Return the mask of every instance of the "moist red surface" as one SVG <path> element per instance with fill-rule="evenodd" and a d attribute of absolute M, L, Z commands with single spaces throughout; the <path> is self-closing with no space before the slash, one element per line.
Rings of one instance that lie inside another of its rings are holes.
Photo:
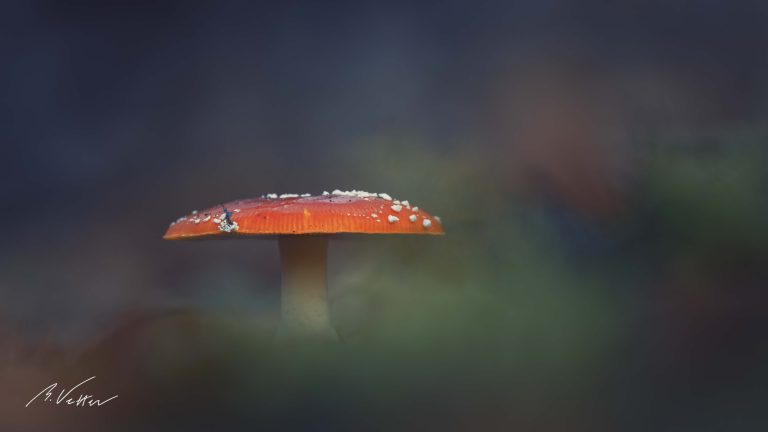
<path fill-rule="evenodd" d="M 394 202 L 376 197 L 363 197 L 339 195 L 321 195 L 319 196 L 269 199 L 265 198 L 256 198 L 233 201 L 219 205 L 184 216 L 170 226 L 165 234 L 164 238 L 169 240 L 198 238 L 216 236 L 238 236 L 261 235 L 340 233 L 396 234 L 445 234 L 442 225 L 430 214 L 420 209 L 416 211 L 403 205 L 399 212 L 392 209 Z M 238 225 L 238 229 L 226 234 L 213 219 L 221 221 L 225 208 L 231 213 L 230 220 Z M 397 217 L 397 221 L 389 222 L 388 216 Z M 423 225 L 425 218 L 430 221 L 427 228 Z M 415 222 L 409 220 L 412 215 L 416 216 Z"/>

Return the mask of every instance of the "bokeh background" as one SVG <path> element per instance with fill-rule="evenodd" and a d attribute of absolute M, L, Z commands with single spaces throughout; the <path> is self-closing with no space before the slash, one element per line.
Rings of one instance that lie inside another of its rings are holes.
<path fill-rule="evenodd" d="M 0 253 L 0 431 L 29 431 L 97 427 L 101 430 L 308 430 L 767 431 L 768 375 L 768 147 L 768 5 L 759 1 L 529 1 L 495 2 L 281 2 L 7 2 L 0 7 L 1 109 L 0 218 L 5 228 Z M 268 240 L 173 243 L 160 240 L 169 222 L 192 209 L 271 192 L 317 193 L 337 188 L 386 192 L 442 216 L 448 235 L 442 238 L 335 238 L 329 251 L 332 316 L 344 343 L 283 345 L 272 339 L 279 307 L 277 242 Z M 88 394 L 120 397 L 99 409 L 26 402 L 50 382 L 69 387 L 94 374 Z"/>

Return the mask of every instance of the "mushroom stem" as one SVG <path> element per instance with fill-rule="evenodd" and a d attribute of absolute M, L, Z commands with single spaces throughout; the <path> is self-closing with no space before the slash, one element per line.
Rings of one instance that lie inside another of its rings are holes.
<path fill-rule="evenodd" d="M 282 270 L 281 321 L 276 334 L 279 339 L 308 338 L 337 340 L 338 336 L 330 321 L 327 284 L 327 257 L 328 237 L 324 235 L 286 235 L 278 237 Z"/>

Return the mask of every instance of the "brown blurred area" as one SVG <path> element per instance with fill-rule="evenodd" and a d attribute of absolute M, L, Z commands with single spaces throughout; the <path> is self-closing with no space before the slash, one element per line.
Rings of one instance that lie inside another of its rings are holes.
<path fill-rule="evenodd" d="M 633 162 L 621 100 L 609 76 L 594 76 L 594 69 L 579 67 L 566 60 L 534 60 L 518 66 L 501 79 L 497 85 L 498 105 L 493 129 L 502 150 L 503 160 L 508 161 L 504 168 L 513 190 L 519 189 L 529 197 L 549 196 L 587 217 L 610 219 L 620 216 L 626 209 L 626 195 Z"/>

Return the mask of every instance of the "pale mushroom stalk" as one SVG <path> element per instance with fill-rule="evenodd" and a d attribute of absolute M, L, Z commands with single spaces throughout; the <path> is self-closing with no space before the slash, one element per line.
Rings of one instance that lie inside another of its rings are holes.
<path fill-rule="evenodd" d="M 279 339 L 339 340 L 339 336 L 331 323 L 327 281 L 327 257 L 329 236 L 349 234 L 387 234 L 444 235 L 444 230 L 440 220 L 406 201 L 399 201 L 384 193 L 334 190 L 321 195 L 299 194 L 269 194 L 256 198 L 238 200 L 195 211 L 172 222 L 162 238 L 169 240 L 187 240 L 213 238 L 247 238 L 273 236 L 278 238 L 282 267 L 281 319 L 276 333 Z"/>
<path fill-rule="evenodd" d="M 281 318 L 277 333 L 278 339 L 300 339 L 304 338 L 338 340 L 338 335 L 330 320 L 330 313 L 327 284 L 327 259 L 328 235 L 280 235 L 279 245 L 282 273 L 281 302 Z"/>

